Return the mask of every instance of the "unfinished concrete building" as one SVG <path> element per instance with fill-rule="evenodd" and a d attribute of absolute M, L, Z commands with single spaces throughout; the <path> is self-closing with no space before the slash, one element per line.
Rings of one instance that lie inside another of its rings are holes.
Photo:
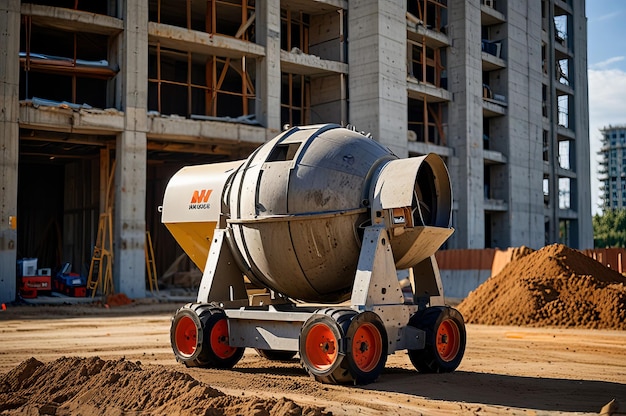
<path fill-rule="evenodd" d="M 97 244 L 106 245 L 111 252 L 115 290 L 134 298 L 146 296 L 145 261 L 146 230 L 152 234 L 157 272 L 163 271 L 182 252 L 160 223 L 159 207 L 168 178 L 183 165 L 240 159 L 280 132 L 283 126 L 330 122 L 352 125 L 387 146 L 401 158 L 436 152 L 447 160 L 453 182 L 455 234 L 446 246 L 452 248 L 506 247 L 524 245 L 537 248 L 553 241 L 584 249 L 593 246 L 591 226 L 586 61 L 586 24 L 584 0 L 409 0 L 405 2 L 368 0 L 136 0 L 95 2 L 84 0 L 7 0 L 0 5 L 0 77 L 3 83 L 0 92 L 0 299 L 8 302 L 16 297 L 16 259 L 38 257 L 39 266 L 54 268 L 69 262 L 77 273 L 87 273 Z"/>

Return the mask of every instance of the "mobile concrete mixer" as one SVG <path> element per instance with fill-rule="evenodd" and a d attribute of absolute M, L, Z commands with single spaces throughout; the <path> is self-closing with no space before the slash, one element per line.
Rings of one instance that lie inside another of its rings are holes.
<path fill-rule="evenodd" d="M 299 356 L 304 369 L 318 381 L 329 383 L 366 383 L 374 381 L 385 366 L 387 355 L 406 348 L 412 364 L 421 372 L 450 372 L 457 368 L 464 354 L 466 339 L 464 320 L 457 310 L 444 305 L 442 285 L 434 254 L 452 233 L 451 223 L 452 199 L 449 175 L 444 162 L 434 154 L 401 160 L 371 138 L 337 125 L 316 125 L 291 128 L 257 149 L 247 160 L 181 168 L 171 179 L 166 189 L 162 209 L 162 221 L 203 274 L 196 302 L 181 307 L 172 318 L 171 342 L 177 360 L 188 366 L 231 368 L 241 359 L 246 347 L 254 348 L 264 358 L 282 360 Z"/>

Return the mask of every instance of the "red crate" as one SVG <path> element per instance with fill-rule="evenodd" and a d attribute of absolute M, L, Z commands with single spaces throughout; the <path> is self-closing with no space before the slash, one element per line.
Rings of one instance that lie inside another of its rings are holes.
<path fill-rule="evenodd" d="M 32 289 L 20 288 L 20 294 L 22 298 L 29 299 L 37 298 L 37 295 L 38 293 L 36 289 Z"/>
<path fill-rule="evenodd" d="M 51 276 L 25 276 L 21 277 L 21 283 L 20 290 L 34 290 L 38 292 L 48 292 L 52 290 Z"/>
<path fill-rule="evenodd" d="M 86 297 L 86 286 L 72 286 L 64 285 L 63 289 L 63 293 L 68 296 L 75 297 Z"/>

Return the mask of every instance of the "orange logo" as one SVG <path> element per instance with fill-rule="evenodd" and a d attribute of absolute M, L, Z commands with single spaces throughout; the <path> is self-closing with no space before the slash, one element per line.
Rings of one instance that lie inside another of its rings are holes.
<path fill-rule="evenodd" d="M 190 202 L 190 203 L 194 204 L 199 203 L 207 203 L 212 192 L 213 191 L 209 189 L 207 190 L 204 189 L 199 191 L 195 189 Z"/>

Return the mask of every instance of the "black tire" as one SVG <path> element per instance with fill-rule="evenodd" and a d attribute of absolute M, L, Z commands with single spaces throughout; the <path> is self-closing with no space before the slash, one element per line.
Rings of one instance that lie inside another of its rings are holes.
<path fill-rule="evenodd" d="M 259 349 L 257 347 L 256 351 L 260 356 L 271 361 L 291 361 L 295 356 L 298 353 L 294 351 L 279 350 L 275 350 Z"/>
<path fill-rule="evenodd" d="M 195 303 L 190 303 L 178 309 L 172 318 L 172 323 L 170 331 L 170 341 L 177 360 L 189 367 L 222 368 L 232 368 L 242 357 L 245 349 L 240 347 L 229 347 L 228 340 L 227 317 L 223 310 L 209 304 Z"/>
<path fill-rule="evenodd" d="M 353 378 L 355 384 L 367 384 L 376 380 L 384 368 L 386 363 L 388 352 L 388 339 L 385 327 L 382 321 L 375 312 L 365 311 L 355 316 L 352 320 L 346 334 L 346 357 L 349 371 Z"/>
<path fill-rule="evenodd" d="M 346 333 L 351 321 L 357 313 L 350 309 L 337 309 L 329 308 L 319 310 L 306 321 L 301 330 L 299 341 L 299 352 L 302 365 L 309 375 L 319 382 L 330 384 L 341 384 L 354 382 L 354 378 L 350 372 L 345 357 Z"/>
<path fill-rule="evenodd" d="M 424 373 L 445 373 L 454 371 L 460 364 L 463 357 L 466 345 L 466 332 L 463 317 L 457 310 L 450 307 L 436 306 L 415 313 L 409 320 L 409 325 L 425 331 L 425 348 L 418 350 L 408 350 L 409 358 L 417 370 Z"/>

